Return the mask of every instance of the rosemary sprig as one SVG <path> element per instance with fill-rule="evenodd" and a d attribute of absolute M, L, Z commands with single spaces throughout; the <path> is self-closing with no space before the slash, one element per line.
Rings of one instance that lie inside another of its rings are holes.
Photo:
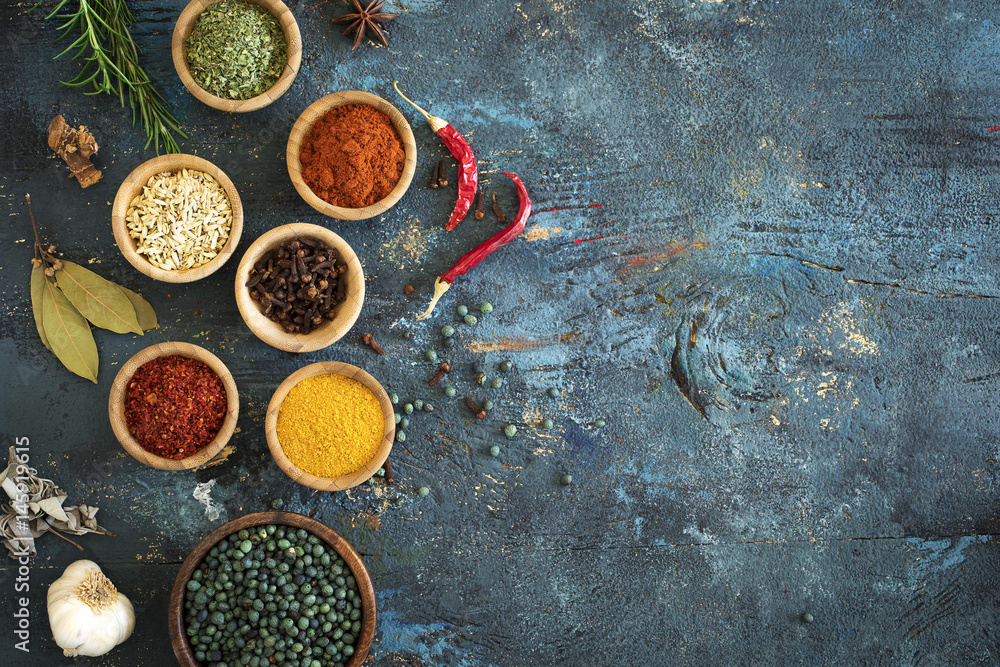
<path fill-rule="evenodd" d="M 128 29 L 134 18 L 124 0 L 77 0 L 76 11 L 69 11 L 68 4 L 71 0 L 59 0 L 58 5 L 45 17 L 49 19 L 55 17 L 66 21 L 56 29 L 61 33 L 57 41 L 79 33 L 75 40 L 55 58 L 72 52 L 72 59 L 83 61 L 83 67 L 72 80 L 59 82 L 67 86 L 76 87 L 92 84 L 94 91 L 86 94 L 108 93 L 117 96 L 124 107 L 127 95 L 132 111 L 133 124 L 140 121 L 148 137 L 145 148 L 153 144 L 158 155 L 162 141 L 164 151 L 168 153 L 181 152 L 173 134 L 187 138 L 167 106 L 165 100 L 139 64 L 139 51 Z"/>

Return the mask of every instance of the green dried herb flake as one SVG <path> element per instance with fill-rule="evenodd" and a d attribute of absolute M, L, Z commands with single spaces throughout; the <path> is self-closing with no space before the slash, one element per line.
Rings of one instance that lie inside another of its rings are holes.
<path fill-rule="evenodd" d="M 274 16 L 259 6 L 243 0 L 225 0 L 207 7 L 196 20 L 195 27 L 186 42 L 188 64 L 195 82 L 205 90 L 218 97 L 243 100 L 260 95 L 272 87 L 281 75 L 287 63 L 287 45 L 279 23 Z"/>

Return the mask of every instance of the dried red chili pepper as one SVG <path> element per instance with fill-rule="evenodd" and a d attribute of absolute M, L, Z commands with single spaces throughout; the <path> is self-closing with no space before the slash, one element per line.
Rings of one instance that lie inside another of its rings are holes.
<path fill-rule="evenodd" d="M 472 150 L 468 143 L 457 130 L 446 121 L 438 117 L 431 115 L 402 94 L 398 87 L 398 81 L 394 81 L 394 86 L 398 94 L 425 117 L 434 132 L 440 137 L 442 141 L 459 163 L 458 195 L 455 206 L 445 226 L 446 230 L 451 230 L 464 219 L 470 209 L 477 191 L 478 179 L 477 163 Z"/>
<path fill-rule="evenodd" d="M 140 366 L 129 381 L 125 398 L 125 418 L 128 429 L 139 445 L 151 453 L 170 459 L 182 459 L 197 453 L 215 438 L 223 423 L 227 410 L 227 393 L 221 379 L 202 361 L 180 356 L 168 356 L 155 359 Z"/>
<path fill-rule="evenodd" d="M 482 261 L 485 257 L 507 244 L 519 235 L 523 230 L 527 219 L 531 213 L 531 202 L 525 187 L 519 177 L 513 173 L 504 172 L 504 174 L 513 180 L 518 194 L 519 204 L 519 210 L 511 223 L 503 230 L 463 255 L 454 266 L 436 279 L 433 299 L 425 312 L 417 316 L 416 320 L 423 320 L 429 316 L 439 300 L 450 287 L 456 277 L 462 275 Z"/>

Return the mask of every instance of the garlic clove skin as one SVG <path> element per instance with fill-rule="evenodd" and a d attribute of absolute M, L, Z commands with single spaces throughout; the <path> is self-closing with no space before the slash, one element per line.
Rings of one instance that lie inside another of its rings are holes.
<path fill-rule="evenodd" d="M 95 657 L 103 655 L 130 636 L 135 623 L 133 606 L 126 596 L 118 591 L 95 562 L 88 560 L 79 560 L 67 567 L 62 576 L 50 586 L 47 595 L 47 602 L 50 625 L 57 645 L 64 649 L 64 656 L 73 657 L 78 655 Z"/>

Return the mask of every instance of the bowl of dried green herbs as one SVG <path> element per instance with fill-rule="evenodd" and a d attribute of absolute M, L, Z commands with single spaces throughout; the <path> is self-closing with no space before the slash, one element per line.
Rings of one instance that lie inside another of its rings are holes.
<path fill-rule="evenodd" d="M 192 0 L 179 16 L 172 35 L 172 56 L 175 68 L 182 82 L 191 94 L 210 107 L 229 112 L 249 112 L 267 106 L 289 89 L 300 67 L 302 55 L 302 40 L 296 20 L 282 0 Z"/>
<path fill-rule="evenodd" d="M 133 170 L 119 188 L 112 206 L 112 229 L 116 243 L 126 259 L 143 274 L 160 281 L 179 283 L 191 282 L 207 276 L 219 269 L 234 253 L 242 234 L 243 216 L 241 201 L 234 184 L 220 168 L 205 159 L 185 154 L 169 154 L 146 161 Z"/>

